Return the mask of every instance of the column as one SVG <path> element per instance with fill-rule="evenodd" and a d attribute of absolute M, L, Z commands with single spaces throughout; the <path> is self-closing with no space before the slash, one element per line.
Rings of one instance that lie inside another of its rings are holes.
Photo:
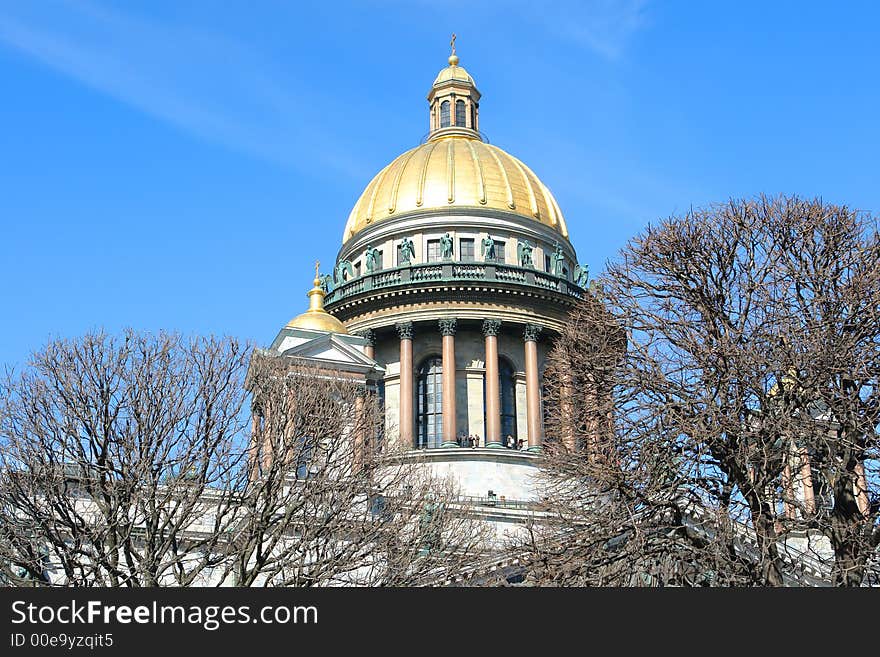
<path fill-rule="evenodd" d="M 457 447 L 456 424 L 455 356 L 454 347 L 454 338 L 456 327 L 456 321 L 453 317 L 439 320 L 439 327 L 442 337 L 442 421 L 443 441 L 440 447 Z"/>
<path fill-rule="evenodd" d="M 400 338 L 400 370 L 399 433 L 400 443 L 405 450 L 414 448 L 413 435 L 414 422 L 413 409 L 413 402 L 414 398 L 413 389 L 414 378 L 413 373 L 413 352 L 412 348 L 413 332 L 413 325 L 412 321 L 400 322 L 395 325 Z"/>
<path fill-rule="evenodd" d="M 258 408 L 252 408 L 251 438 L 248 450 L 248 459 L 249 465 L 250 481 L 254 481 L 259 478 L 260 470 L 260 442 L 262 438 L 262 431 L 261 420 Z"/>
<path fill-rule="evenodd" d="M 799 478 L 802 486 L 804 510 L 809 515 L 815 514 L 815 500 L 809 455 L 808 450 L 804 447 L 799 447 L 800 467 Z"/>
<path fill-rule="evenodd" d="M 791 452 L 786 457 L 782 475 L 783 516 L 788 520 L 797 519 L 796 508 L 792 501 L 796 499 L 792 478 L 790 461 L 791 459 Z"/>
<path fill-rule="evenodd" d="M 501 434 L 498 346 L 498 336 L 501 326 L 501 321 L 496 319 L 485 319 L 482 325 L 482 330 L 485 337 L 485 415 L 486 419 L 485 432 L 485 446 L 495 448 L 504 447 Z"/>
<path fill-rule="evenodd" d="M 574 452 L 577 448 L 577 444 L 575 434 L 575 426 L 573 396 L 573 384 L 571 372 L 568 370 L 560 373 L 561 377 L 561 383 L 559 393 L 559 428 L 561 441 L 567 450 Z"/>
<path fill-rule="evenodd" d="M 858 462 L 855 467 L 856 478 L 855 487 L 855 491 L 858 507 L 863 516 L 868 516 L 870 509 L 866 476 L 863 462 Z"/>
<path fill-rule="evenodd" d="M 366 345 L 364 351 L 365 355 L 369 358 L 375 360 L 375 334 L 373 330 L 367 329 L 359 333 L 366 341 Z"/>
<path fill-rule="evenodd" d="M 365 402 L 366 390 L 365 386 L 359 386 L 356 392 L 354 413 L 355 418 L 353 454 L 353 462 L 352 473 L 356 474 L 362 470 L 366 460 L 366 433 Z"/>
<path fill-rule="evenodd" d="M 527 407 L 528 451 L 541 451 L 542 441 L 541 429 L 542 425 L 540 395 L 540 387 L 538 370 L 537 341 L 543 327 L 533 324 L 527 324 L 524 331 L 525 351 L 526 386 Z"/>

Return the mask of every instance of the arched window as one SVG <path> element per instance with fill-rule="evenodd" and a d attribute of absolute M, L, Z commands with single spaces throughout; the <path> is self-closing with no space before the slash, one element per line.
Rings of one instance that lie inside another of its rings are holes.
<path fill-rule="evenodd" d="M 502 440 L 506 441 L 508 435 L 517 438 L 516 395 L 516 381 L 514 368 L 508 360 L 500 359 L 499 362 L 500 395 L 501 399 L 500 407 L 501 411 L 501 426 Z"/>
<path fill-rule="evenodd" d="M 456 103 L 455 118 L 455 122 L 456 126 L 460 126 L 464 127 L 466 124 L 466 108 L 464 100 L 457 100 Z"/>
<path fill-rule="evenodd" d="M 418 423 L 416 441 L 416 448 L 432 448 L 439 447 L 442 441 L 442 360 L 436 356 L 424 360 L 417 371 Z"/>
<path fill-rule="evenodd" d="M 450 126 L 450 101 L 446 100 L 441 103 L 440 110 L 440 126 L 441 128 Z"/>

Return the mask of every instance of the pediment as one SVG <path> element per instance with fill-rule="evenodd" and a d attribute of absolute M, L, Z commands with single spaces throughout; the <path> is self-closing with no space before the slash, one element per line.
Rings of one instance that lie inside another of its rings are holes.
<path fill-rule="evenodd" d="M 285 351 L 280 355 L 318 361 L 324 364 L 328 362 L 370 369 L 376 368 L 381 369 L 374 360 L 369 358 L 358 349 L 345 343 L 334 334 L 325 334 L 297 345 Z"/>

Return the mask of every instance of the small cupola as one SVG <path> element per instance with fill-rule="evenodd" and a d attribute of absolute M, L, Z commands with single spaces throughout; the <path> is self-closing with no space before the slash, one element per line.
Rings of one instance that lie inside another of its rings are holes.
<path fill-rule="evenodd" d="M 450 135 L 462 135 L 479 138 L 479 106 L 480 94 L 473 79 L 463 67 L 459 66 L 459 58 L 456 53 L 455 41 L 457 37 L 454 33 L 450 43 L 452 51 L 448 59 L 448 66 L 440 71 L 433 84 L 428 96 L 430 118 L 429 123 L 430 128 L 429 139 L 434 139 Z"/>

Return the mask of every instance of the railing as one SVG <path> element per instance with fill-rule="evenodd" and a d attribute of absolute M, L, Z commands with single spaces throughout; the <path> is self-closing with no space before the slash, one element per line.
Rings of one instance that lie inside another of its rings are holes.
<path fill-rule="evenodd" d="M 532 510 L 536 509 L 537 503 L 524 500 L 506 499 L 505 496 L 496 495 L 494 496 L 458 496 L 457 501 L 469 505 L 509 509 Z"/>
<path fill-rule="evenodd" d="M 481 263 L 449 262 L 408 265 L 366 274 L 345 282 L 335 287 L 327 294 L 325 302 L 328 306 L 353 296 L 370 291 L 427 282 L 471 283 L 480 281 L 521 285 L 546 290 L 552 290 L 571 297 L 582 298 L 584 293 L 583 289 L 568 279 L 531 268 L 489 262 Z"/>

